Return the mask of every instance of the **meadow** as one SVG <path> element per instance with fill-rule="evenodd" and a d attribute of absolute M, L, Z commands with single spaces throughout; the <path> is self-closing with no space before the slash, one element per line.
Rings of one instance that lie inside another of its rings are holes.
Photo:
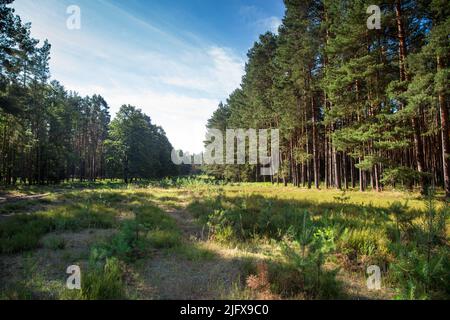
<path fill-rule="evenodd" d="M 382 193 L 329 190 L 311 190 L 260 183 L 227 184 L 203 177 L 138 182 L 127 185 L 119 182 L 71 183 L 42 187 L 23 186 L 0 191 L 0 299 L 398 299 L 448 299 L 450 295 L 450 281 L 449 210 L 437 193 L 422 197 L 417 193 L 391 190 Z M 71 265 L 79 265 L 81 270 L 81 290 L 69 290 L 66 286 L 66 268 Z M 367 288 L 367 268 L 372 265 L 380 266 L 382 284 L 380 291 Z"/>

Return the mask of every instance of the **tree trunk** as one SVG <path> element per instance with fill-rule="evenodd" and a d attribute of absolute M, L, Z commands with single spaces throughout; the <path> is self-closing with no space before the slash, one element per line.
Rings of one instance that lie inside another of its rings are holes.
<path fill-rule="evenodd" d="M 447 198 L 450 198 L 450 152 L 449 129 L 449 120 L 448 111 L 445 94 L 441 91 L 438 95 L 439 105 L 440 110 L 441 130 L 442 147 L 443 169 L 443 173 L 445 193 Z M 442 70 L 444 67 L 442 60 L 438 55 L 437 60 L 437 64 L 438 70 Z"/>
<path fill-rule="evenodd" d="M 338 189 L 342 189 L 341 178 L 340 168 L 339 163 L 339 155 L 334 146 L 333 148 L 333 157 L 335 177 L 335 187 Z"/>
<path fill-rule="evenodd" d="M 319 190 L 320 184 L 320 166 L 318 154 L 317 130 L 317 123 L 316 108 L 315 103 L 313 95 L 311 98 L 312 120 L 312 133 L 313 155 L 313 162 L 314 178 L 315 188 Z"/>
<path fill-rule="evenodd" d="M 406 67 L 407 50 L 406 41 L 406 37 L 404 28 L 403 23 L 402 0 L 396 0 L 395 5 L 397 28 L 397 34 L 399 45 L 399 61 L 400 81 L 409 81 L 409 76 Z M 420 182 L 421 192 L 423 195 L 426 191 L 426 182 L 424 174 L 425 169 L 423 152 L 423 148 L 420 133 L 420 128 L 418 118 L 415 114 L 411 120 L 411 124 L 413 129 L 414 151 L 416 162 L 417 171 L 419 172 L 420 176 Z"/>

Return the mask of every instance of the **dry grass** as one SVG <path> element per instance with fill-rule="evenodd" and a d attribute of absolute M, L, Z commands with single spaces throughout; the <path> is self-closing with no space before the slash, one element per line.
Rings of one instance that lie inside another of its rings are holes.
<path fill-rule="evenodd" d="M 78 205 L 85 205 L 88 212 L 111 215 L 116 221 L 115 230 L 95 231 L 84 229 L 73 232 L 63 231 L 42 235 L 35 250 L 0 256 L 2 263 L 0 277 L 3 284 L 0 298 L 60 298 L 64 296 L 65 267 L 73 263 L 87 264 L 90 247 L 117 233 L 123 224 L 135 220 L 137 211 L 153 207 L 160 207 L 175 225 L 170 232 L 178 232 L 182 238 L 171 246 L 151 245 L 152 241 L 165 242 L 164 226 L 153 231 L 149 248 L 134 261 L 124 264 L 127 299 L 280 299 L 280 295 L 273 292 L 269 265 L 281 266 L 288 263 L 282 253 L 279 242 L 263 237 L 256 237 L 238 242 L 218 243 L 208 238 L 208 231 L 187 209 L 188 205 L 198 200 L 221 197 L 231 203 L 235 200 L 253 196 L 299 204 L 316 208 L 339 208 L 352 205 L 356 208 L 362 207 L 387 208 L 395 201 L 407 202 L 410 209 L 419 211 L 425 207 L 419 194 L 390 191 L 381 193 L 369 192 L 348 192 L 344 195 L 337 190 L 308 190 L 260 183 L 223 186 L 205 186 L 161 188 L 156 186 L 146 187 L 127 187 L 116 185 L 112 188 L 102 185 L 88 189 L 75 189 L 68 187 L 45 190 L 49 201 L 39 214 L 47 216 L 64 209 L 68 217 L 72 217 Z M 388 284 L 382 292 L 367 291 L 364 272 L 341 268 L 337 278 L 342 282 L 347 299 L 392 299 L 393 293 Z M 26 214 L 36 205 L 24 198 L 15 214 Z M 8 191 L 7 197 L 25 196 L 29 194 L 37 194 L 36 190 Z M 5 290 L 15 287 L 30 289 L 12 295 Z M 0 225 L 14 217 L 0 219 Z M 336 266 L 343 266 L 336 255 Z M 303 298 L 299 295 L 290 298 Z M 32 260 L 33 268 L 28 266 Z"/>

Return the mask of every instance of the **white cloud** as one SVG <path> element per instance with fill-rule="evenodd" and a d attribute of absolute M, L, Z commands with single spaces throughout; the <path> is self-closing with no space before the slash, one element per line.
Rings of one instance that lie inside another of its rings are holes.
<path fill-rule="evenodd" d="M 198 64 L 179 68 L 172 74 L 168 76 L 162 77 L 162 81 L 166 84 L 209 93 L 213 93 L 218 96 L 225 97 L 234 90 L 239 87 L 244 71 L 245 64 L 243 60 L 232 53 L 229 49 L 213 46 L 206 50 L 207 54 L 202 58 L 202 62 Z"/>
<path fill-rule="evenodd" d="M 281 24 L 282 24 L 282 20 L 278 17 L 277 17 L 274 16 L 259 20 L 258 22 L 263 28 L 268 30 L 276 34 L 278 33 L 278 30 Z"/>
<path fill-rule="evenodd" d="M 278 33 L 278 27 L 282 24 L 282 20 L 278 17 L 274 16 L 267 16 L 259 7 L 253 6 L 242 6 L 239 11 L 241 16 L 248 25 L 256 29 L 257 33 L 263 33 L 269 31 L 274 33 Z"/>

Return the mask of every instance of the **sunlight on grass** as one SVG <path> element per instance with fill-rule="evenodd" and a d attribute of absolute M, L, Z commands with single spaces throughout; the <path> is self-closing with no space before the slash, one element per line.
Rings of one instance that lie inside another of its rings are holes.
<path fill-rule="evenodd" d="M 25 256 L 38 250 L 46 250 L 62 257 L 64 261 L 76 261 L 86 266 L 86 281 L 83 291 L 75 293 L 64 290 L 64 284 L 42 274 L 33 274 L 3 285 L 1 298 L 6 299 L 56 298 L 65 299 L 106 299 L 143 297 L 149 289 L 138 289 L 123 281 L 130 267 L 140 265 L 160 255 L 174 259 L 173 263 L 189 263 L 199 269 L 204 265 L 232 266 L 238 270 L 233 276 L 239 275 L 240 280 L 233 279 L 225 288 L 211 282 L 216 297 L 252 299 L 257 298 L 305 299 L 326 298 L 353 298 L 348 292 L 349 282 L 360 282 L 360 294 L 368 294 L 364 289 L 365 267 L 370 264 L 379 265 L 386 273 L 386 284 L 397 290 L 397 297 L 424 298 L 445 296 L 446 286 L 439 280 L 448 275 L 450 256 L 448 246 L 444 244 L 449 234 L 449 220 L 442 202 L 435 202 L 434 209 L 417 194 L 388 191 L 382 193 L 368 192 L 343 192 L 335 190 L 310 190 L 266 184 L 239 184 L 221 185 L 190 182 L 186 185 L 178 180 L 179 185 L 142 184 L 126 186 L 115 183 L 90 184 L 90 190 L 67 184 L 57 189 L 46 187 L 46 198 L 21 201 L 0 205 L 0 212 L 13 214 L 0 222 L 0 245 L 2 255 L 18 254 L 21 261 L 33 261 Z M 85 253 L 73 251 L 69 238 L 64 233 L 99 229 L 115 229 L 109 237 L 97 240 Z M 132 275 L 144 287 L 148 284 L 141 269 Z M 185 233 L 196 228 L 203 239 L 191 237 L 180 230 L 184 226 Z M 417 268 L 426 268 L 427 264 L 433 266 L 433 274 L 424 275 Z M 189 221 L 177 220 L 188 216 L 186 209 L 194 215 L 196 226 Z M 167 212 L 171 207 L 184 213 L 175 219 Z M 426 251 L 430 249 L 436 259 L 426 260 Z M 385 291 L 381 297 L 392 298 L 396 294 Z M 19 194 L 34 193 L 33 186 L 29 191 L 21 190 Z M 329 248 L 324 245 L 331 240 Z"/>

